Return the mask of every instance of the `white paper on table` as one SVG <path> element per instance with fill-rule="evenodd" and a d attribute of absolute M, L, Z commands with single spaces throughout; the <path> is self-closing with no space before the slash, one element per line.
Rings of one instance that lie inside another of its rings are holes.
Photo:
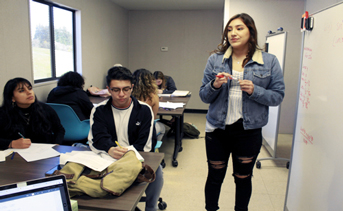
<path fill-rule="evenodd" d="M 159 97 L 171 97 L 171 94 L 158 94 Z"/>
<path fill-rule="evenodd" d="M 4 162 L 5 161 L 7 156 L 11 155 L 13 152 L 13 150 L 3 150 L 5 151 L 0 151 L 0 162 Z"/>
<path fill-rule="evenodd" d="M 60 164 L 66 164 L 68 161 L 82 164 L 96 171 L 102 171 L 108 167 L 111 164 L 118 160 L 113 158 L 106 153 L 97 154 L 92 151 L 72 151 L 71 153 L 67 153 L 63 154 L 60 155 Z M 131 145 L 131 146 L 127 147 L 129 151 L 131 150 L 135 152 L 137 159 L 141 161 L 143 163 L 144 159 L 136 149 Z"/>
<path fill-rule="evenodd" d="M 175 90 L 171 95 L 172 96 L 186 96 L 191 92 L 187 91 L 179 90 Z"/>
<path fill-rule="evenodd" d="M 102 171 L 108 167 L 114 161 L 110 161 L 102 158 L 102 157 L 95 153 L 91 151 L 79 151 L 75 153 L 74 153 L 66 159 L 64 154 L 61 154 L 60 159 L 60 164 L 64 164 L 69 161 L 72 162 L 78 163 L 86 166 L 96 171 Z"/>
<path fill-rule="evenodd" d="M 186 104 L 184 103 L 177 103 L 166 101 L 168 102 L 159 102 L 159 107 L 164 108 L 176 109 L 177 108 L 184 108 L 182 107 Z"/>
<path fill-rule="evenodd" d="M 29 148 L 23 149 L 9 149 L 7 150 L 16 152 L 28 162 L 45 159 L 58 156 L 60 155 L 60 153 L 52 148 L 56 144 L 45 144 L 35 143 L 31 143 L 31 145 Z"/>

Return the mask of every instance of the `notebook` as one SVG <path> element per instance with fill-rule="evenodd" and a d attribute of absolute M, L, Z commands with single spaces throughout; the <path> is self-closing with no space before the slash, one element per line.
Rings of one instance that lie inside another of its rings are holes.
<path fill-rule="evenodd" d="M 64 175 L 54 176 L 48 177 L 27 181 L 11 184 L 0 186 L 0 210 L 3 211 L 47 211 L 45 210 L 54 211 L 72 211 L 69 196 L 67 185 Z"/>

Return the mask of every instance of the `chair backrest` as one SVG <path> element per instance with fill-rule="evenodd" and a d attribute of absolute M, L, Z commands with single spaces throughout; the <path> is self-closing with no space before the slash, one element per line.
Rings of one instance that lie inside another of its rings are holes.
<path fill-rule="evenodd" d="M 87 138 L 90 128 L 90 126 L 89 119 L 81 121 L 80 120 L 77 115 L 74 111 L 69 105 L 52 103 L 48 103 L 46 104 L 50 106 L 56 111 L 65 130 L 65 134 L 64 139 L 66 141 L 76 141 L 81 140 Z"/>

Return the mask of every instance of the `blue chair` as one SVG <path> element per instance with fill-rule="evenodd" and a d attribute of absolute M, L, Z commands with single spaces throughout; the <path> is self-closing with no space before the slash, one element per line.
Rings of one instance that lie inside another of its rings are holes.
<path fill-rule="evenodd" d="M 45 103 L 50 106 L 56 111 L 65 130 L 65 134 L 64 139 L 66 141 L 77 141 L 87 139 L 90 128 L 90 123 L 89 119 L 81 121 L 77 115 L 74 111 L 69 105 L 52 103 Z"/>

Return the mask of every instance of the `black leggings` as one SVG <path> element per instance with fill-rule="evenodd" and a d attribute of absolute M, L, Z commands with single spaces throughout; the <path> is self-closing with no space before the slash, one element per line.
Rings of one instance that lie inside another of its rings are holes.
<path fill-rule="evenodd" d="M 225 130 L 217 129 L 212 132 L 206 134 L 206 149 L 208 165 L 208 175 L 205 187 L 205 194 L 206 210 L 214 211 L 219 209 L 218 202 L 222 183 L 225 177 L 230 154 L 232 153 L 233 170 L 233 174 L 236 185 L 236 192 L 235 211 L 247 211 L 252 190 L 251 183 L 251 179 L 253 171 L 253 168 L 260 150 L 262 143 L 262 139 L 261 128 L 250 130 L 244 130 L 242 120 L 240 120 L 233 124 L 226 126 Z"/>

